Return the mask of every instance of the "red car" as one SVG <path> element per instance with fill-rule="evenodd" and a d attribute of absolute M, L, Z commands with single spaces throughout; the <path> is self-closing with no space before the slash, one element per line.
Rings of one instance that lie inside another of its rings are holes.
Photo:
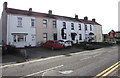
<path fill-rule="evenodd" d="M 51 48 L 52 50 L 60 48 L 63 48 L 63 46 L 60 42 L 59 44 L 59 41 L 55 40 L 50 40 L 44 43 L 43 44 L 44 47 Z"/>

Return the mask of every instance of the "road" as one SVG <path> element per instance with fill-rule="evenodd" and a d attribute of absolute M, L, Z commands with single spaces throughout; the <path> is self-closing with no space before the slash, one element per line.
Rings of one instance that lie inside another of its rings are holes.
<path fill-rule="evenodd" d="M 114 46 L 112 47 L 104 48 L 93 50 L 86 51 L 64 55 L 55 56 L 41 59 L 31 61 L 22 63 L 15 64 L 3 66 L 1 67 L 0 68 L 2 68 L 2 75 L 5 76 L 20 76 L 24 77 L 37 76 L 43 76 L 41 77 L 48 76 L 80 76 L 93 76 L 93 77 L 105 70 L 116 63 L 117 61 L 118 63 L 118 46 Z M 119 74 L 116 74 L 117 69 L 113 71 L 116 72 L 112 74 L 110 73 L 112 76 L 116 76 Z"/>

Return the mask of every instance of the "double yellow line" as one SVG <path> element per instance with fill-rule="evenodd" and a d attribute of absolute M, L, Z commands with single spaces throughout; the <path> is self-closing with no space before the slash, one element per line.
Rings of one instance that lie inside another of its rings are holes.
<path fill-rule="evenodd" d="M 109 75 L 111 73 L 120 66 L 120 61 L 118 61 L 118 62 L 111 66 L 105 70 L 98 74 L 94 77 L 92 78 L 102 78 Z"/>

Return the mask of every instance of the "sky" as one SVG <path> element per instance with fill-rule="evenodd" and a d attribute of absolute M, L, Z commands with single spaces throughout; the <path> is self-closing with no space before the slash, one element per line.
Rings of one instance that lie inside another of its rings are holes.
<path fill-rule="evenodd" d="M 48 10 L 52 10 L 52 13 L 56 15 L 66 16 L 70 17 L 74 17 L 76 13 L 78 15 L 79 19 L 83 19 L 86 15 L 90 21 L 91 20 L 94 18 L 96 19 L 96 21 L 102 25 L 103 34 L 106 34 L 113 29 L 113 30 L 118 31 L 118 3 L 120 0 L 0 0 L 0 15 L 1 15 L 3 8 L 3 4 L 4 2 L 8 2 L 8 7 L 10 8 L 14 8 L 24 10 L 29 10 L 27 9 L 32 8 L 33 11 L 37 12 L 48 13 Z"/>

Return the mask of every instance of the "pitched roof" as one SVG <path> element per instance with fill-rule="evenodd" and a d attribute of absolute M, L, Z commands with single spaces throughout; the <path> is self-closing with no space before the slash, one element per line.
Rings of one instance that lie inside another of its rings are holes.
<path fill-rule="evenodd" d="M 78 19 L 70 17 L 57 15 L 52 14 L 52 15 L 45 13 L 36 12 L 32 11 L 31 12 L 26 10 L 15 9 L 11 8 L 7 8 L 6 11 L 7 13 L 14 14 L 25 15 L 30 16 L 43 17 L 51 18 L 56 19 L 64 19 L 65 20 L 78 22 L 91 24 L 100 25 L 99 23 L 95 22 L 94 22 L 90 20 L 85 21 L 84 19 Z"/>
<path fill-rule="evenodd" d="M 79 19 L 84 23 L 89 24 L 99 25 L 102 26 L 102 25 L 96 22 L 94 22 L 90 20 Z"/>

